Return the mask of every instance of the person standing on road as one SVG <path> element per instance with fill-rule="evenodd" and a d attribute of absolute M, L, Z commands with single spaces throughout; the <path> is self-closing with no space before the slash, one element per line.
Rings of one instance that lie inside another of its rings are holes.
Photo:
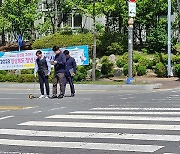
<path fill-rule="evenodd" d="M 64 54 L 60 51 L 59 47 L 55 46 L 53 47 L 53 51 L 54 51 L 56 55 L 55 54 L 54 65 L 54 69 L 55 71 L 53 83 L 53 94 L 52 98 L 58 98 L 60 99 L 64 97 L 65 91 L 65 87 L 64 82 L 65 74 L 64 76 L 65 70 L 66 58 Z M 60 89 L 60 94 L 61 95 L 57 96 L 57 85 L 59 81 Z"/>
<path fill-rule="evenodd" d="M 66 84 L 69 83 L 70 85 L 71 93 L 71 97 L 74 97 L 75 95 L 75 90 L 73 82 L 73 77 L 75 76 L 76 72 L 76 62 L 74 58 L 70 56 L 69 51 L 67 50 L 65 50 L 64 53 L 66 57 L 66 61 L 65 76 L 65 82 L 64 80 L 65 84 L 65 88 L 66 86 Z"/>
<path fill-rule="evenodd" d="M 38 98 L 42 99 L 40 98 L 47 98 L 48 100 L 50 91 L 48 77 L 50 75 L 51 71 L 51 66 L 50 62 L 46 57 L 42 55 L 42 51 L 38 50 L 36 53 L 37 58 L 35 62 L 34 75 L 36 79 L 36 74 L 38 73 L 39 80 L 40 86 L 41 96 Z M 46 97 L 44 94 L 44 85 L 45 83 L 46 91 Z"/>

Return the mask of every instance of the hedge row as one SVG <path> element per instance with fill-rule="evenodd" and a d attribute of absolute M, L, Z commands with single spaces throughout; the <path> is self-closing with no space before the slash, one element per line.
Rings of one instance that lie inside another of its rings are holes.
<path fill-rule="evenodd" d="M 146 74 L 146 69 L 152 69 L 156 73 L 158 77 L 166 77 L 167 75 L 167 71 L 168 55 L 166 54 L 161 53 L 157 53 L 152 55 L 148 55 L 143 53 L 139 53 L 135 52 L 133 56 L 133 60 L 135 65 L 133 69 L 133 73 L 135 76 L 136 72 L 138 76 L 142 76 Z M 121 56 L 118 56 L 117 59 L 116 64 L 119 68 L 123 68 L 124 70 L 124 75 L 126 76 L 128 73 L 128 65 L 127 67 L 128 61 L 128 54 L 126 53 Z M 176 55 L 172 55 L 172 64 L 174 68 L 174 75 L 180 77 L 179 69 L 180 65 L 180 55 L 178 52 Z"/>
<path fill-rule="evenodd" d="M 49 36 L 46 36 L 40 39 L 35 41 L 32 45 L 33 50 L 34 49 L 37 49 L 50 48 L 56 45 L 60 47 L 75 46 L 84 45 L 88 45 L 90 48 L 93 44 L 93 35 L 90 33 L 85 34 L 69 35 L 63 35 L 59 33 L 54 34 Z"/>

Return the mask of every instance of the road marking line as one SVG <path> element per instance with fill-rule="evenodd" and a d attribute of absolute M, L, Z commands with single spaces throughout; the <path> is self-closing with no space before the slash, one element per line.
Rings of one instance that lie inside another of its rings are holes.
<path fill-rule="evenodd" d="M 141 116 L 109 116 L 93 115 L 55 115 L 51 116 L 45 118 L 52 119 L 50 118 L 55 119 L 85 119 L 94 120 L 92 119 L 99 120 L 128 120 L 132 121 L 136 120 L 149 121 L 180 121 L 180 117 L 157 117 Z"/>
<path fill-rule="evenodd" d="M 94 108 L 90 110 L 145 110 L 150 111 L 157 110 L 168 111 L 172 111 L 172 110 L 176 111 L 180 111 L 180 108 L 119 108 L 116 107 L 112 108 Z"/>
<path fill-rule="evenodd" d="M 2 120 L 14 117 L 15 116 L 8 116 L 4 117 L 1 117 L 0 120 Z"/>
<path fill-rule="evenodd" d="M 42 137 L 51 137 L 70 138 L 90 138 L 113 139 L 122 139 L 131 140 L 129 139 L 136 140 L 143 140 L 160 141 L 180 141 L 180 136 L 176 135 L 165 135 L 147 134 L 128 134 L 110 133 L 105 133 L 87 132 L 65 132 L 49 131 L 45 131 L 27 130 L 9 129 L 0 129 L 0 134 L 3 135 L 10 135 L 23 136 Z"/>
<path fill-rule="evenodd" d="M 54 122 L 36 121 L 30 121 L 23 123 L 17 125 L 22 126 L 36 126 L 53 127 L 64 127 L 81 128 L 99 128 L 116 129 L 139 129 L 156 130 L 180 130 L 180 125 L 168 125 L 150 124 L 133 124 L 115 123 L 90 123 L 72 122 Z"/>
<path fill-rule="evenodd" d="M 30 109 L 35 107 L 30 107 L 16 106 L 0 106 L 0 110 L 17 110 Z"/>
<path fill-rule="evenodd" d="M 76 112 L 71 112 L 69 113 L 76 114 L 113 114 L 111 115 L 117 114 L 121 114 L 119 115 L 123 114 L 127 114 L 142 115 L 140 114 L 149 115 L 180 115 L 180 112 L 138 112 L 136 111 L 132 112 L 134 111 L 130 112 L 124 111 L 119 112 L 115 112 L 111 111 L 113 112 L 106 111 L 108 112 L 104 111 L 74 111 Z"/>
<path fill-rule="evenodd" d="M 36 112 L 32 112 L 35 113 L 41 113 L 43 111 L 34 111 Z"/>
<path fill-rule="evenodd" d="M 61 148 L 78 149 L 89 149 L 100 150 L 117 151 L 142 152 L 154 152 L 164 147 L 165 146 L 149 145 L 138 145 L 122 144 L 118 144 L 100 143 L 96 143 L 78 142 L 58 142 L 40 141 L 20 140 L 1 139 L 0 139 L 0 144 L 3 145 L 11 145 L 18 146 L 35 147 L 47 147 Z"/>

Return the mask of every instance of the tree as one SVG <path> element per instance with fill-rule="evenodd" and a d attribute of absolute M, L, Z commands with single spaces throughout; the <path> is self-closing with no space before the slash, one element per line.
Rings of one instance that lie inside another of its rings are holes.
<path fill-rule="evenodd" d="M 49 10 L 45 13 L 45 17 L 50 19 L 52 27 L 53 27 L 53 34 L 56 33 L 62 22 L 66 20 L 65 19 L 67 16 L 69 12 L 70 14 L 72 10 L 71 3 L 67 0 L 60 0 L 46 1 L 48 0 L 45 1 L 46 9 Z"/>
<path fill-rule="evenodd" d="M 20 34 L 26 38 L 31 37 L 32 32 L 33 34 L 34 26 L 34 21 L 37 19 L 38 15 L 38 0 L 5 0 L 1 8 L 2 15 L 4 19 L 8 20 L 11 26 L 10 28 L 11 32 L 14 36 L 16 38 L 18 34 Z"/>

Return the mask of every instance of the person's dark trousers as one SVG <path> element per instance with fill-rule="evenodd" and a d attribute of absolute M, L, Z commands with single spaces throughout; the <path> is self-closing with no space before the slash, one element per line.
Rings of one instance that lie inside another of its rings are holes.
<path fill-rule="evenodd" d="M 65 87 L 64 83 L 65 77 L 64 73 L 59 73 L 54 76 L 53 85 L 53 95 L 56 96 L 57 96 L 57 85 L 59 82 L 60 88 L 60 95 L 63 95 L 64 97 L 65 91 Z"/>
<path fill-rule="evenodd" d="M 39 77 L 39 81 L 40 85 L 41 95 L 44 95 L 44 85 L 45 83 L 46 90 L 46 94 L 49 95 L 50 91 L 48 77 L 47 75 L 46 77 L 44 73 L 38 73 Z"/>
<path fill-rule="evenodd" d="M 65 86 L 66 88 L 66 84 L 69 83 L 70 84 L 71 94 L 75 94 L 75 90 L 73 81 L 73 77 L 69 75 L 65 75 Z"/>

